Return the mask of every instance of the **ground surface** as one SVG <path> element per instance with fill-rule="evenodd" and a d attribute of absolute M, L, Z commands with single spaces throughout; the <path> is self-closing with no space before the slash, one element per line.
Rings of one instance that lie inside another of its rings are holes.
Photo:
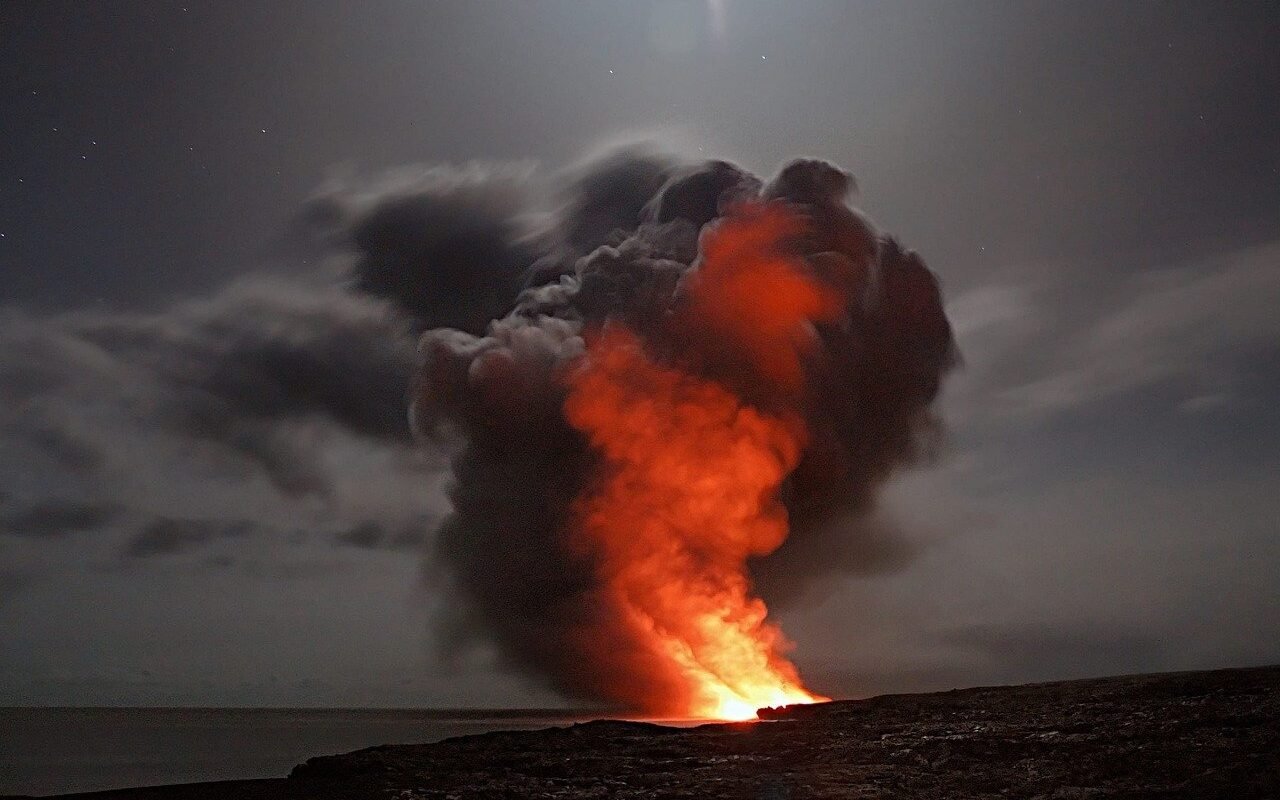
<path fill-rule="evenodd" d="M 318 800 L 486 798 L 834 798 L 1035 798 L 1045 800 L 1096 798 L 1280 798 L 1280 666 L 960 690 L 935 694 L 887 696 L 774 712 L 771 721 L 677 729 L 638 723 L 603 721 L 540 731 L 484 734 L 427 745 L 382 747 L 308 760 L 286 779 L 205 784 L 80 795 L 108 800 L 202 800 L 312 798 Z"/>

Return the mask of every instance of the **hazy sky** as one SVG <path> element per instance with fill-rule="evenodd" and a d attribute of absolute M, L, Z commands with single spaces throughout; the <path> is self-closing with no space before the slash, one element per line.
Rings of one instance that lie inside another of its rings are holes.
<path fill-rule="evenodd" d="M 861 206 L 939 272 L 965 361 L 941 402 L 951 433 L 937 465 L 902 476 L 883 505 L 917 546 L 918 556 L 896 573 L 842 580 L 783 614 L 798 664 L 820 691 L 858 693 L 1118 672 L 1253 664 L 1280 661 L 1280 368 L 1280 16 L 1274 4 L 1095 3 L 431 2 L 316 2 L 0 3 L 0 536 L 0 704 L 509 705 L 554 703 L 557 699 L 480 655 L 446 670 L 435 662 L 427 617 L 443 597 L 422 574 L 423 545 L 445 507 L 441 455 L 402 440 L 395 394 L 335 415 L 292 402 L 274 367 L 302 347 L 353 375 L 341 398 L 398 373 L 411 348 L 374 305 L 341 289 L 341 261 L 308 235 L 301 208 L 322 186 L 355 185 L 406 165 L 516 160 L 550 183 L 561 168 L 614 143 L 645 137 L 689 158 L 726 157 L 764 175 L 797 154 L 832 159 L 858 176 Z"/>

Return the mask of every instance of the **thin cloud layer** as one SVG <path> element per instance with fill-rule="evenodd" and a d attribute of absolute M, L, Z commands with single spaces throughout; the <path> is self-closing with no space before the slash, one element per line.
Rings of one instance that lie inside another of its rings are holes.
<path fill-rule="evenodd" d="M 998 414 L 1026 422 L 1042 421 L 1152 389 L 1168 388 L 1183 411 L 1209 410 L 1231 402 L 1259 358 L 1266 358 L 1280 339 L 1280 317 L 1274 313 L 1272 298 L 1280 294 L 1280 245 L 1271 243 L 1233 251 L 1199 262 L 1117 277 L 1107 299 L 1084 301 L 1059 282 L 1016 283 L 1002 282 L 978 287 L 952 299 L 948 305 L 967 356 L 966 368 L 956 381 L 949 409 L 960 416 L 974 414 L 989 419 Z"/>

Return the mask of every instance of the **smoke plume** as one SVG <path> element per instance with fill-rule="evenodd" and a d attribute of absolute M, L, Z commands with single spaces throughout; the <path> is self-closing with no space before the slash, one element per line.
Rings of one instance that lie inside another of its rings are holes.
<path fill-rule="evenodd" d="M 493 643 L 505 661 L 570 696 L 653 713 L 737 713 L 734 703 L 808 698 L 785 654 L 788 644 L 766 617 L 765 603 L 791 603 L 809 586 L 834 572 L 870 572 L 895 566 L 910 553 L 873 515 L 876 490 L 895 470 L 927 453 L 938 426 L 930 407 L 956 354 L 935 278 L 920 259 L 848 205 L 852 176 L 825 161 L 795 160 L 767 183 L 725 161 L 692 165 L 628 150 L 579 172 L 544 229 L 517 241 L 487 213 L 465 224 L 499 259 L 487 268 L 507 281 L 522 258 L 523 289 L 508 296 L 509 311 L 486 326 L 433 327 L 422 336 L 410 410 L 415 433 L 428 438 L 456 430 L 465 441 L 453 460 L 452 511 L 435 534 L 432 570 L 451 587 L 453 600 L 441 626 L 454 653 L 479 642 Z M 431 255 L 403 285 L 426 287 L 457 273 L 446 248 L 429 252 L 423 243 L 449 241 L 449 231 L 402 230 L 443 218 L 409 202 L 389 237 L 369 235 L 389 218 L 373 214 L 357 227 L 363 283 L 382 293 L 376 278 L 388 257 Z M 751 640 L 743 659 L 774 676 L 774 694 L 758 692 L 724 660 L 722 634 Z M 410 309 L 435 308 L 443 297 L 403 303 Z M 399 245 L 396 230 L 418 244 L 412 253 Z M 487 286 L 484 307 L 493 307 L 498 282 Z"/>

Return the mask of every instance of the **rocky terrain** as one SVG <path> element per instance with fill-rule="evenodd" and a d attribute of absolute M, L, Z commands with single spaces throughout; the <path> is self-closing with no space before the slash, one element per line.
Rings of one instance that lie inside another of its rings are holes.
<path fill-rule="evenodd" d="M 1043 800 L 1098 798 L 1280 798 L 1280 667 L 1125 677 L 891 696 L 761 712 L 765 721 L 676 728 L 634 722 L 602 721 L 537 731 L 482 734 L 426 745 L 381 747 L 312 759 L 294 769 L 287 779 L 204 784 L 79 795 L 107 800 L 227 800 L 231 798 L 393 799 L 398 800 L 488 798 L 893 798 L 1036 798 Z"/>

